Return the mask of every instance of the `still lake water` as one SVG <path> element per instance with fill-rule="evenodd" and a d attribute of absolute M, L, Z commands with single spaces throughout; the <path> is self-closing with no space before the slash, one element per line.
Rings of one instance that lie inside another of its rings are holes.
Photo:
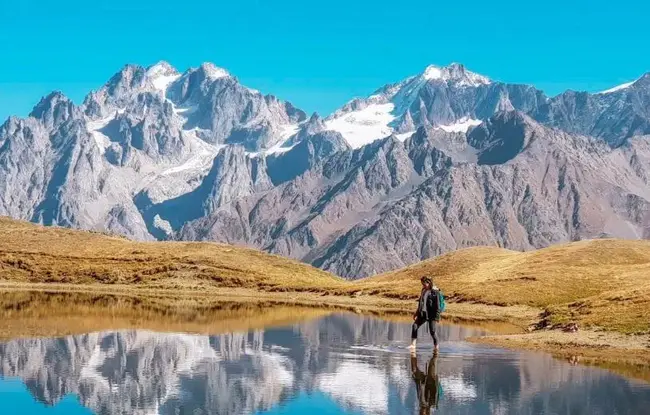
<path fill-rule="evenodd" d="M 394 414 L 650 414 L 650 386 L 642 382 L 626 379 L 605 370 L 573 365 L 544 354 L 513 351 L 470 344 L 463 341 L 466 337 L 482 333 L 478 330 L 449 324 L 438 328 L 442 342 L 440 356 L 432 358 L 430 339 L 423 326 L 417 357 L 411 357 L 405 347 L 409 341 L 410 325 L 348 314 L 330 316 L 285 327 L 212 336 L 162 333 L 138 330 L 94 333 L 56 338 L 10 340 L 0 344 L 0 414 L 67 414 L 266 414 L 270 415 L 327 414 L 333 415 Z"/>

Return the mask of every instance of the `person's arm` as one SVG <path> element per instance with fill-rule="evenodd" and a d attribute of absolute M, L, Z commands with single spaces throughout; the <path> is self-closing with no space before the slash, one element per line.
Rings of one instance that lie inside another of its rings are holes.
<path fill-rule="evenodd" d="M 413 320 L 417 320 L 421 310 L 420 309 L 422 305 L 422 297 L 423 293 L 421 292 L 420 296 L 418 298 L 417 303 L 417 307 L 415 312 L 413 316 Z M 426 308 L 426 303 L 425 306 Z"/>

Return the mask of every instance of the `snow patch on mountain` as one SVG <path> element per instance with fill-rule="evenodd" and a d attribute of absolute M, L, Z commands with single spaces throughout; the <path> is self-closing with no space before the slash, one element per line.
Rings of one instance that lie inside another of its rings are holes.
<path fill-rule="evenodd" d="M 268 155 L 275 154 L 279 154 L 287 152 L 291 150 L 297 143 L 293 143 L 292 145 L 286 145 L 294 135 L 297 134 L 300 129 L 300 124 L 288 124 L 280 127 L 280 131 L 278 134 L 279 140 L 276 144 L 265 150 L 260 151 L 256 152 L 247 152 L 248 157 L 255 157 Z"/>
<path fill-rule="evenodd" d="M 466 86 L 474 86 L 487 85 L 491 83 L 490 79 L 484 76 L 472 72 L 465 69 L 463 65 L 457 63 L 453 63 L 445 67 L 439 67 L 435 65 L 429 65 L 421 75 L 421 78 L 427 81 L 434 80 L 439 80 L 456 83 L 457 85 Z"/>
<path fill-rule="evenodd" d="M 173 108 L 173 110 L 175 114 L 185 116 L 189 115 L 197 111 L 199 106 L 195 105 L 186 107 L 176 107 L 172 102 Z M 170 102 L 172 101 L 167 100 Z"/>
<path fill-rule="evenodd" d="M 181 77 L 180 73 L 165 61 L 156 64 L 148 68 L 146 74 L 147 77 L 156 90 L 165 92 L 170 85 Z"/>
<path fill-rule="evenodd" d="M 163 231 L 166 235 L 170 236 L 173 235 L 173 229 L 169 221 L 163 219 L 157 214 L 154 218 L 153 223 L 154 227 Z"/>
<path fill-rule="evenodd" d="M 86 120 L 86 127 L 87 131 L 91 134 L 97 145 L 100 152 L 100 154 L 104 154 L 107 148 L 111 145 L 111 141 L 109 137 L 104 134 L 101 130 L 104 128 L 119 115 L 124 113 L 126 109 L 118 109 L 115 113 L 107 117 L 95 120 L 89 119 Z"/>
<path fill-rule="evenodd" d="M 632 81 L 632 82 L 625 83 L 612 88 L 604 91 L 599 92 L 598 94 L 608 94 L 620 91 L 628 88 L 632 86 L 636 81 Z"/>
<path fill-rule="evenodd" d="M 464 117 L 455 123 L 448 125 L 441 125 L 435 128 L 441 129 L 448 132 L 461 132 L 465 133 L 472 127 L 479 125 L 482 121 L 474 119 L 468 117 Z"/>
<path fill-rule="evenodd" d="M 226 147 L 226 145 L 211 145 L 202 140 L 198 136 L 198 129 L 194 129 L 189 131 L 184 132 L 188 138 L 190 138 L 195 149 L 189 158 L 182 164 L 165 170 L 160 173 L 164 176 L 188 171 L 196 173 L 197 175 L 207 171 L 210 169 L 212 162 L 221 149 Z"/>
<path fill-rule="evenodd" d="M 177 165 L 166 165 L 164 169 L 158 168 L 151 171 L 141 180 L 143 184 L 134 190 L 134 194 L 141 190 L 145 190 L 153 203 L 161 203 L 167 200 L 172 199 L 195 190 L 201 184 L 202 180 L 210 171 L 217 155 L 227 145 L 212 145 L 202 140 L 198 135 L 199 130 L 195 129 L 182 132 L 191 148 L 189 157 Z"/>
<path fill-rule="evenodd" d="M 325 120 L 326 129 L 336 131 L 340 133 L 352 148 L 359 148 L 376 140 L 390 135 L 393 131 L 389 124 L 396 118 L 392 113 L 395 107 L 391 102 L 386 104 L 371 104 L 360 110 L 336 114 L 333 118 L 329 118 Z"/>
<path fill-rule="evenodd" d="M 398 140 L 403 142 L 404 141 L 411 137 L 414 133 L 412 130 L 411 132 L 396 134 L 395 135 L 395 136 Z"/>
<path fill-rule="evenodd" d="M 151 79 L 152 83 L 157 90 L 164 91 L 169 87 L 169 85 L 175 81 L 180 78 L 180 75 L 164 75 Z"/>
<path fill-rule="evenodd" d="M 217 79 L 230 76 L 229 72 L 222 68 L 218 67 L 211 63 L 205 63 L 201 66 L 205 73 L 209 78 L 214 80 Z"/>
<path fill-rule="evenodd" d="M 100 154 L 104 154 L 106 150 L 111 144 L 109 137 L 108 137 L 100 131 L 109 124 L 108 123 L 114 119 L 114 116 L 110 116 L 105 118 L 93 121 L 88 121 L 86 125 L 88 131 L 92 136 L 95 141 L 100 152 Z"/>
<path fill-rule="evenodd" d="M 443 74 L 442 70 L 438 67 L 434 65 L 429 65 L 425 70 L 422 75 L 423 78 L 427 80 L 439 79 L 443 79 Z"/>

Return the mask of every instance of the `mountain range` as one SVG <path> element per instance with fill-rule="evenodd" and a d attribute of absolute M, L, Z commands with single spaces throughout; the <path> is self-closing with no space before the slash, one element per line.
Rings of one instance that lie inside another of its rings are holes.
<path fill-rule="evenodd" d="M 304 261 L 351 279 L 384 272 L 466 246 L 496 245 L 515 250 L 528 250 L 561 242 L 600 237 L 650 239 L 650 72 L 635 81 L 596 94 L 568 91 L 552 98 L 530 85 L 502 83 L 469 71 L 463 65 L 429 66 L 420 74 L 381 88 L 367 98 L 353 100 L 326 118 L 307 114 L 290 103 L 245 87 L 227 71 L 208 63 L 181 73 L 164 61 L 147 68 L 128 64 L 97 91 L 91 91 L 80 106 L 57 91 L 43 98 L 26 118 L 10 117 L 0 128 L 0 214 L 45 224 L 111 232 L 142 240 L 209 240 L 249 246 Z"/>

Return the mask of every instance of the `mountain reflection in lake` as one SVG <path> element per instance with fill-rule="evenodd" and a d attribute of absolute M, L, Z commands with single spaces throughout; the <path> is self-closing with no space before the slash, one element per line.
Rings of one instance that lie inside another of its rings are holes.
<path fill-rule="evenodd" d="M 64 413 L 133 414 L 271 414 L 327 413 L 332 414 L 411 414 L 415 413 L 510 414 L 644 414 L 650 407 L 650 388 L 645 384 L 625 379 L 604 370 L 571 365 L 542 354 L 502 350 L 464 343 L 463 338 L 480 333 L 473 329 L 450 325 L 440 326 L 440 337 L 443 341 L 439 358 L 431 359 L 430 344 L 422 341 L 415 359 L 404 348 L 408 343 L 410 325 L 354 315 L 334 315 L 288 327 L 212 336 L 136 331 L 106 332 L 55 338 L 11 340 L 0 345 L 0 413 L 35 413 L 25 402 L 25 395 L 46 414 L 66 404 Z M 76 398 L 77 409 L 70 409 Z"/>

